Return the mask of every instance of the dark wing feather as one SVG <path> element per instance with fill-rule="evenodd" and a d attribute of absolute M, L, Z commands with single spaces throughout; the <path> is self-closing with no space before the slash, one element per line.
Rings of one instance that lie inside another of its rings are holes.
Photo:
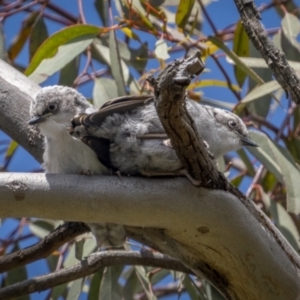
<path fill-rule="evenodd" d="M 80 139 L 93 150 L 96 154 L 100 162 L 109 169 L 113 169 L 114 171 L 114 167 L 112 165 L 110 158 L 110 151 L 109 153 L 110 145 L 110 140 L 104 138 L 100 138 L 92 136 L 84 136 L 84 137 Z"/>
<path fill-rule="evenodd" d="M 125 96 L 116 98 L 109 101 L 102 105 L 100 109 L 96 112 L 86 116 L 82 119 L 82 123 L 87 126 L 101 126 L 106 117 L 115 113 L 123 114 L 138 107 L 145 105 L 149 103 L 154 100 L 152 96 L 141 95 L 139 96 Z"/>

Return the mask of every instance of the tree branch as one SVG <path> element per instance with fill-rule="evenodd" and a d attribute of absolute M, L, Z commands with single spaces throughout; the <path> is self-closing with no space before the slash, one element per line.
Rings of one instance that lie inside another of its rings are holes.
<path fill-rule="evenodd" d="M 42 291 L 64 283 L 72 281 L 82 277 L 90 275 L 103 268 L 112 266 L 125 264 L 130 265 L 137 265 L 159 267 L 173 270 L 181 272 L 190 273 L 190 270 L 178 261 L 165 255 L 158 253 L 154 253 L 150 251 L 108 251 L 104 252 L 98 252 L 90 255 L 75 265 L 46 275 L 40 276 L 0 289 L 0 299 L 15 299 L 18 297 L 38 291 Z"/>
<path fill-rule="evenodd" d="M 64 244 L 78 236 L 85 233 L 91 230 L 83 223 L 77 223 L 66 223 L 59 227 L 40 241 L 32 246 L 0 257 L 0 273 L 19 267 L 37 260 L 48 257 L 49 255 Z"/>
<path fill-rule="evenodd" d="M 124 224 L 129 235 L 137 237 L 165 253 L 178 259 L 199 276 L 203 275 L 229 299 L 264 299 L 268 300 L 287 299 L 296 299 L 300 292 L 299 257 L 266 216 L 248 199 L 237 190 L 227 191 L 193 187 L 185 178 L 165 179 L 157 179 L 126 177 L 120 179 L 116 177 L 48 174 L 0 173 L 0 217 L 19 217 L 23 216 L 66 220 L 84 222 L 102 222 Z M 42 157 L 42 143 L 34 146 L 28 142 L 26 122 L 28 118 L 28 105 L 21 109 L 14 103 L 26 102 L 33 93 L 19 93 L 20 98 L 7 101 L 7 94 L 20 89 L 19 85 L 24 91 L 29 81 L 26 79 L 5 85 L 0 85 L 0 107 L 4 108 L 9 116 L 15 115 L 20 122 L 15 123 L 13 118 L 8 118 L 0 108 L 0 127 L 9 130 L 9 126 L 15 128 L 8 133 L 38 158 Z M 1 83 L 10 75 L 0 68 Z M 25 137 L 20 136 L 20 130 L 24 130 Z M 6 124 L 2 120 L 2 115 L 6 118 Z"/>
<path fill-rule="evenodd" d="M 27 124 L 28 120 L 30 119 L 29 112 L 30 103 L 32 96 L 36 94 L 40 87 L 31 81 L 26 77 L 15 69 L 0 59 L 0 128 L 17 142 L 40 162 L 42 162 L 43 146 L 43 140 L 34 129 Z"/>
<path fill-rule="evenodd" d="M 218 179 L 225 176 L 216 169 L 214 162 L 210 157 L 203 140 L 199 136 L 195 123 L 186 108 L 185 101 L 185 90 L 190 83 L 193 76 L 198 74 L 204 70 L 204 64 L 199 58 L 201 53 L 197 52 L 192 56 L 185 60 L 176 60 L 160 73 L 156 80 L 151 75 L 147 78 L 154 87 L 155 93 L 155 104 L 158 115 L 163 126 L 171 141 L 173 147 L 178 157 L 183 165 L 193 178 L 201 181 L 204 185 L 216 188 L 227 189 L 227 181 Z"/>
<path fill-rule="evenodd" d="M 285 90 L 290 94 L 293 100 L 296 104 L 300 104 L 300 81 L 294 70 L 288 63 L 284 54 L 277 48 L 268 35 L 262 26 L 260 22 L 261 17 L 255 5 L 253 0 L 234 0 L 241 17 L 245 30 L 249 38 L 252 42 L 256 49 L 259 51 L 269 67 L 272 71 L 274 76 L 281 86 Z"/>

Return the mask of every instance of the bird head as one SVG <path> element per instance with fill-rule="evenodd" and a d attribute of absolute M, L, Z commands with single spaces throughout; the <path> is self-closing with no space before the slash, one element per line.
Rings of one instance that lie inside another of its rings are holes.
<path fill-rule="evenodd" d="M 226 152 L 229 151 L 237 150 L 243 146 L 247 146 L 258 147 L 258 145 L 250 139 L 248 130 L 246 126 L 242 120 L 236 115 L 228 111 L 220 109 L 215 108 L 213 113 L 222 133 L 220 136 L 222 137 L 223 141 L 221 141 L 224 148 L 228 148 Z"/>
<path fill-rule="evenodd" d="M 31 118 L 28 122 L 29 125 L 37 125 L 41 131 L 42 134 L 46 136 L 53 134 L 58 131 L 66 130 L 70 125 L 72 117 L 79 113 L 85 112 L 90 109 L 92 113 L 92 105 L 88 102 L 84 96 L 79 93 L 73 88 L 55 85 L 55 86 L 44 87 L 36 94 L 33 101 L 31 102 L 30 113 Z"/>
<path fill-rule="evenodd" d="M 247 146 L 258 147 L 258 145 L 250 139 L 248 130 L 246 126 L 242 120 L 235 114 L 225 110 L 217 108 L 210 108 L 210 114 L 212 114 L 214 118 L 215 122 L 211 129 L 209 134 L 212 134 L 216 137 L 207 140 L 212 141 L 209 145 L 210 150 L 218 157 L 228 152 L 238 150 L 243 146 Z"/>

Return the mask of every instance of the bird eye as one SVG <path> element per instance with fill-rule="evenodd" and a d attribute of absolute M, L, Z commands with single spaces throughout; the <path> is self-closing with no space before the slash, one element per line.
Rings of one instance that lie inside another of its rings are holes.
<path fill-rule="evenodd" d="M 233 128 L 237 126 L 237 122 L 232 120 L 231 119 L 228 123 L 229 126 Z"/>
<path fill-rule="evenodd" d="M 48 108 L 51 112 L 52 111 L 56 110 L 57 106 L 56 104 L 52 103 L 51 102 L 48 106 Z"/>

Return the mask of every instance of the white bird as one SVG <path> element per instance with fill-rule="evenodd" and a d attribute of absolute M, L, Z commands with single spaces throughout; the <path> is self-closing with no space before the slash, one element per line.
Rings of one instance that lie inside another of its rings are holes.
<path fill-rule="evenodd" d="M 124 174 L 152 176 L 182 175 L 182 165 L 173 149 L 157 115 L 151 96 L 126 96 L 107 102 L 98 112 L 82 95 L 72 88 L 59 86 L 51 86 L 40 89 L 31 104 L 30 114 L 32 118 L 28 123 L 31 125 L 36 124 L 45 138 L 44 167 L 47 173 L 84 174 L 111 174 L 110 170 L 118 171 Z M 236 150 L 244 146 L 258 146 L 249 139 L 248 131 L 242 120 L 234 114 L 221 109 L 201 105 L 191 100 L 187 100 L 187 108 L 194 119 L 200 136 L 209 145 L 209 150 L 216 158 L 230 151 Z M 125 240 L 125 231 L 122 225 L 110 224 L 89 224 L 99 247 L 121 246 Z M 69 135 L 68 128 L 73 136 Z M 76 116 L 71 123 L 71 119 Z"/>
<path fill-rule="evenodd" d="M 136 96 L 134 97 L 123 97 L 110 101 L 101 107 L 99 111 L 89 114 L 80 114 L 73 118 L 70 133 L 76 138 L 81 140 L 93 149 L 102 163 L 108 168 L 123 174 L 132 175 L 140 174 L 146 176 L 186 175 L 180 162 L 165 132 L 159 119 L 151 96 Z M 200 137 L 205 141 L 214 157 L 217 158 L 230 151 L 237 150 L 244 146 L 257 146 L 257 144 L 250 140 L 247 128 L 243 122 L 237 115 L 222 109 L 201 105 L 191 100 L 187 99 L 186 103 L 188 111 L 194 120 Z"/>
<path fill-rule="evenodd" d="M 74 89 L 68 87 L 58 86 L 50 86 L 41 89 L 36 95 L 31 103 L 30 114 L 32 118 L 28 123 L 31 125 L 36 124 L 44 137 L 45 149 L 43 157 L 44 163 L 43 165 L 46 173 L 77 174 L 110 174 L 109 170 L 101 164 L 93 150 L 83 143 L 75 139 L 68 134 L 68 129 L 71 125 L 71 120 L 76 114 L 96 112 L 96 109 L 87 101 L 88 100 Z M 89 223 L 92 232 L 96 239 L 98 247 L 117 247 L 122 246 L 126 238 L 126 234 L 123 226 L 115 224 L 98 224 Z"/>

